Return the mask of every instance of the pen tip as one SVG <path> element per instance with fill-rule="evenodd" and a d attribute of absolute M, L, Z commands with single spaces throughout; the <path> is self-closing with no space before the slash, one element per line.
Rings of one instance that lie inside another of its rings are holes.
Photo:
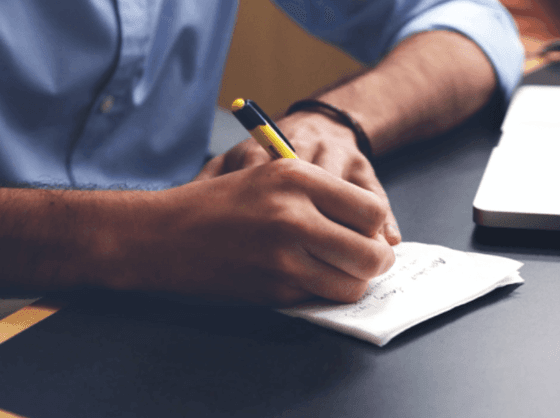
<path fill-rule="evenodd" d="M 241 98 L 239 98 L 233 101 L 231 108 L 232 108 L 232 111 L 236 111 L 242 109 L 245 105 L 245 100 Z"/>

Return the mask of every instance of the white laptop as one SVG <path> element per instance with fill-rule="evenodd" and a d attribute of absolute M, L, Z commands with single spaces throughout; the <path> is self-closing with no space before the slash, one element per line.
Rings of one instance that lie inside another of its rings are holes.
<path fill-rule="evenodd" d="M 473 203 L 473 217 L 476 224 L 491 227 L 533 229 L 546 230 L 560 230 L 560 86 L 534 86 L 521 86 L 514 96 L 502 125 L 502 134 L 499 142 L 492 152 Z"/>

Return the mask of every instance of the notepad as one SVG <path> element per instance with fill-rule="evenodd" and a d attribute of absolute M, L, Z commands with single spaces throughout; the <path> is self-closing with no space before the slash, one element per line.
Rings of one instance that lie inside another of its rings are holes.
<path fill-rule="evenodd" d="M 524 282 L 518 272 L 523 263 L 508 258 L 454 250 L 446 247 L 412 242 L 405 242 L 394 247 L 396 258 L 395 264 L 388 272 L 370 280 L 367 291 L 358 302 L 350 304 L 342 304 L 325 301 L 310 302 L 291 308 L 277 310 L 284 314 L 305 319 L 311 322 L 372 343 L 379 346 L 383 346 L 396 336 L 414 325 L 473 300 L 499 287 Z"/>

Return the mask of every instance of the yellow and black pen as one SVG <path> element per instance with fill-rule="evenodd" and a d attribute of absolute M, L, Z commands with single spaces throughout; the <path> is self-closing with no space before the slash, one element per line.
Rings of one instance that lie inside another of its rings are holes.
<path fill-rule="evenodd" d="M 268 153 L 273 159 L 284 158 L 298 159 L 293 147 L 275 124 L 254 101 L 237 98 L 232 105 L 232 113 L 257 141 Z"/>

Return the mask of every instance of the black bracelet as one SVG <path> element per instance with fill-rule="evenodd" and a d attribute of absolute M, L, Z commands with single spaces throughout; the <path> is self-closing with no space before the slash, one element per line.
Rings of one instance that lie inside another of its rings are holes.
<path fill-rule="evenodd" d="M 301 110 L 309 111 L 313 111 L 314 108 L 330 118 L 352 130 L 355 136 L 359 150 L 366 156 L 370 162 L 373 161 L 373 154 L 370 143 L 361 125 L 348 113 L 340 109 L 333 105 L 314 99 L 306 99 L 296 102 L 291 105 L 286 112 L 286 116 Z"/>

